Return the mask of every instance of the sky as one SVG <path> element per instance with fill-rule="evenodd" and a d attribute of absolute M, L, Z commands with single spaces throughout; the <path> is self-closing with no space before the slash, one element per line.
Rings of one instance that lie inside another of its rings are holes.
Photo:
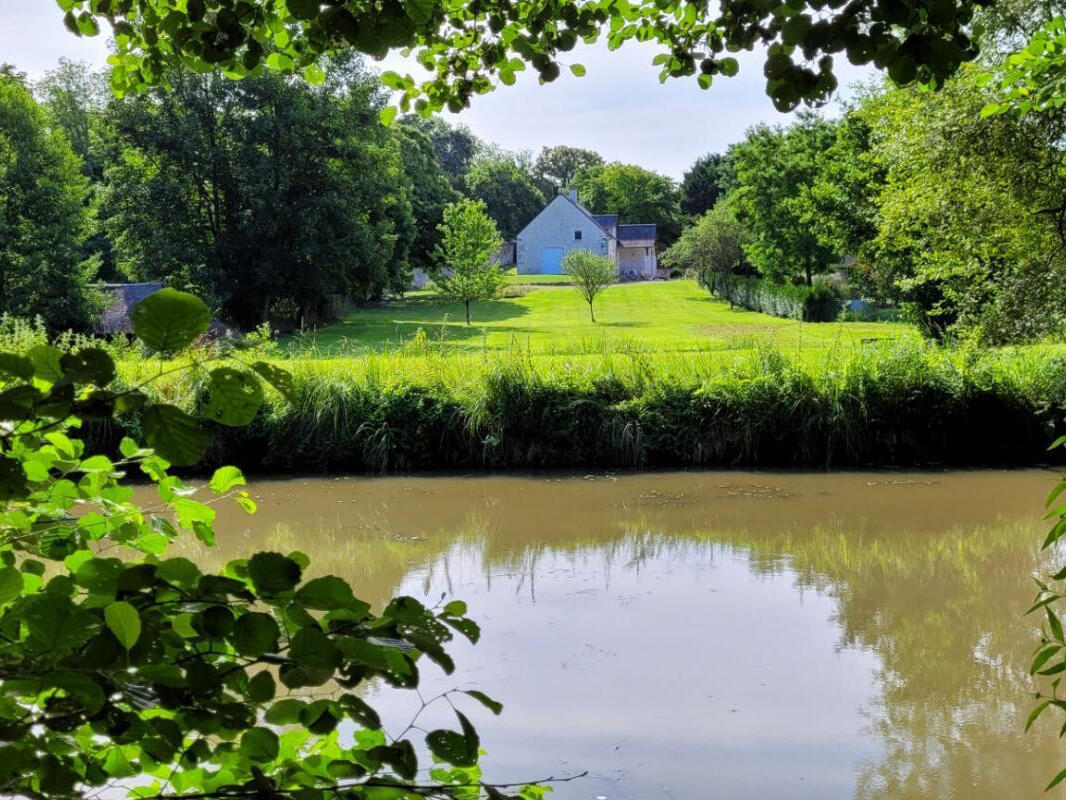
<path fill-rule="evenodd" d="M 651 60 L 659 50 L 653 45 L 632 42 L 611 53 L 604 45 L 581 45 L 565 55 L 564 64 L 582 63 L 588 73 L 579 79 L 564 68 L 561 78 L 541 87 L 532 68 L 519 75 L 516 84 L 472 99 L 470 108 L 458 114 L 443 113 L 446 121 L 465 124 L 480 138 L 509 150 L 537 153 L 544 146 L 567 145 L 597 150 L 606 160 L 633 163 L 679 179 L 696 158 L 708 152 L 722 152 L 731 143 L 741 140 L 747 128 L 759 123 L 786 124 L 790 117 L 776 111 L 765 93 L 759 53 L 741 53 L 741 73 L 733 78 L 717 77 L 709 90 L 699 90 L 694 78 L 670 79 L 663 85 Z M 55 0 L 5 0 L 14 6 L 5 10 L 0 35 L 0 62 L 10 62 L 36 80 L 63 57 L 104 67 L 108 51 L 105 37 L 78 38 L 66 31 Z M 843 88 L 868 78 L 871 73 L 838 59 L 838 79 Z M 423 77 L 422 67 L 392 55 L 380 67 Z M 830 116 L 840 113 L 838 101 L 823 110 Z M 840 99 L 848 96 L 846 87 Z"/>

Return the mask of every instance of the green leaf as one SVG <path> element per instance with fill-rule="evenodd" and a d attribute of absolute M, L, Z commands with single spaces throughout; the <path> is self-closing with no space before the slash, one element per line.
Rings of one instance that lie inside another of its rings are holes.
<path fill-rule="evenodd" d="M 178 351 L 188 346 L 207 330 L 210 320 L 210 314 L 206 305 L 194 295 L 169 288 L 164 288 L 148 296 L 134 307 L 131 315 L 135 336 L 154 351 L 170 353 Z"/>
<path fill-rule="evenodd" d="M 499 715 L 503 709 L 503 705 L 482 692 L 477 690 L 467 690 L 463 692 L 476 700 L 489 710 L 495 715 Z"/>
<path fill-rule="evenodd" d="M 22 593 L 24 586 L 24 581 L 23 574 L 18 570 L 13 567 L 5 567 L 0 570 L 0 606 L 7 605 L 19 597 Z"/>
<path fill-rule="evenodd" d="M 234 648 L 243 655 L 255 657 L 275 650 L 280 632 L 278 624 L 270 615 L 259 612 L 251 612 L 242 615 L 236 619 L 231 637 Z"/>
<path fill-rule="evenodd" d="M 309 609 L 328 610 L 349 607 L 354 604 L 355 598 L 349 585 L 343 580 L 334 576 L 326 576 L 309 581 L 296 592 L 296 600 Z"/>
<path fill-rule="evenodd" d="M 1064 642 L 1063 627 L 1057 616 L 1049 606 L 1045 607 L 1050 630 L 1054 639 L 1060 642 Z"/>
<path fill-rule="evenodd" d="M 266 722 L 276 725 L 288 725 L 298 723 L 301 712 L 306 705 L 303 701 L 293 698 L 286 698 L 274 703 L 264 716 Z"/>
<path fill-rule="evenodd" d="M 275 552 L 260 552 L 252 556 L 248 563 L 248 573 L 257 592 L 266 595 L 274 595 L 291 590 L 298 584 L 301 574 L 300 566 L 294 560 Z"/>
<path fill-rule="evenodd" d="M 302 20 L 311 20 L 318 16 L 320 9 L 320 5 L 319 0 L 286 0 L 286 5 L 290 13 L 295 17 Z"/>
<path fill-rule="evenodd" d="M 104 351 L 98 348 L 87 348 L 74 353 L 64 354 L 60 360 L 60 366 L 65 376 L 79 383 L 90 383 L 100 387 L 108 385 L 116 376 L 116 369 L 113 359 Z"/>
<path fill-rule="evenodd" d="M 117 601 L 106 606 L 104 610 L 105 622 L 112 633 L 127 651 L 135 645 L 141 635 L 141 622 L 140 617 L 136 609 L 128 603 L 123 601 Z"/>
<path fill-rule="evenodd" d="M 27 356 L 33 365 L 35 377 L 53 384 L 63 379 L 64 375 L 61 363 L 63 353 L 56 348 L 48 345 L 37 345 L 27 350 Z"/>
<path fill-rule="evenodd" d="M 209 399 L 204 409 L 204 416 L 226 426 L 242 427 L 251 423 L 263 402 L 262 386 L 256 378 L 251 375 L 229 367 L 221 367 L 211 371 L 208 387 Z"/>
<path fill-rule="evenodd" d="M 249 682 L 247 695 L 252 702 L 263 703 L 271 700 L 275 697 L 276 691 L 276 686 L 272 675 L 268 671 L 263 671 L 252 677 Z"/>
<path fill-rule="evenodd" d="M 242 735 L 239 748 L 241 755 L 256 763 L 264 763 L 272 761 L 277 758 L 280 750 L 280 744 L 277 734 L 266 728 L 256 727 L 248 730 Z"/>
<path fill-rule="evenodd" d="M 476 750 L 472 755 L 468 750 L 466 737 L 454 731 L 441 729 L 432 731 L 425 738 L 426 743 L 432 754 L 440 760 L 453 766 L 464 767 L 475 766 L 477 759 Z"/>
<path fill-rule="evenodd" d="M 1045 792 L 1053 788 L 1063 781 L 1066 777 L 1066 769 L 1064 769 L 1058 773 L 1049 784 L 1045 788 Z"/>
<path fill-rule="evenodd" d="M 28 358 L 14 353 L 4 352 L 0 354 L 0 378 L 9 379 L 28 380 L 32 378 L 34 373 L 34 365 Z"/>
<path fill-rule="evenodd" d="M 292 639 L 290 650 L 290 658 L 300 666 L 320 670 L 334 669 L 342 663 L 342 654 L 326 635 L 316 628 L 307 627 L 298 631 Z"/>
<path fill-rule="evenodd" d="M 223 494 L 240 485 L 246 485 L 246 481 L 244 475 L 238 468 L 231 466 L 223 466 L 215 471 L 210 479 L 209 486 L 211 490 L 217 494 Z"/>
<path fill-rule="evenodd" d="M 195 464 L 202 458 L 209 442 L 208 435 L 194 418 L 175 406 L 167 404 L 149 406 L 144 412 L 142 420 L 142 428 L 147 444 L 162 457 L 174 465 L 187 466 Z"/>
<path fill-rule="evenodd" d="M 587 71 L 584 65 L 575 63 L 570 66 L 570 70 L 574 76 L 579 77 L 585 76 Z"/>
<path fill-rule="evenodd" d="M 403 6 L 406 13 L 409 18 L 418 25 L 423 25 L 427 23 L 431 20 L 436 4 L 435 0 L 403 0 Z"/>
<path fill-rule="evenodd" d="M 388 126 L 392 124 L 398 115 L 398 109 L 393 106 L 385 106 L 379 113 L 379 120 L 383 125 Z"/>
<path fill-rule="evenodd" d="M 296 395 L 295 386 L 292 376 L 288 371 L 264 361 L 256 361 L 251 368 L 264 380 L 282 395 L 289 403 L 294 403 Z"/>
<path fill-rule="evenodd" d="M 1043 712 L 1050 704 L 1050 701 L 1044 701 L 1035 707 L 1027 718 L 1024 729 L 1026 733 Z"/>

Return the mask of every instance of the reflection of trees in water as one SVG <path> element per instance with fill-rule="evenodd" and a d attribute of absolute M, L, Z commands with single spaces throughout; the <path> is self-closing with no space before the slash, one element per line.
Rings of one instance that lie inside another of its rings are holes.
<path fill-rule="evenodd" d="M 1022 726 L 1031 704 L 1027 667 L 1036 625 L 1022 617 L 1031 593 L 1028 576 L 1040 571 L 1039 528 L 1010 522 L 934 533 L 867 532 L 829 528 L 798 531 L 703 531 L 630 510 L 618 512 L 584 536 L 552 528 L 509 535 L 493 507 L 479 506 L 459 525 L 410 537 L 394 536 L 384 526 L 354 530 L 325 524 L 313 530 L 276 523 L 253 542 L 230 542 L 224 551 L 207 552 L 220 561 L 243 554 L 233 547 L 308 551 L 314 574 L 338 574 L 351 581 L 364 600 L 379 606 L 416 572 L 424 592 L 451 586 L 451 563 L 480 564 L 487 585 L 501 573 L 517 578 L 518 591 L 535 591 L 535 577 L 546 561 L 569 560 L 577 567 L 602 569 L 606 586 L 613 570 L 639 570 L 652 559 L 712 557 L 721 547 L 746 559 L 756 575 L 792 574 L 799 588 L 816 590 L 835 599 L 841 646 L 873 651 L 880 659 L 879 698 L 866 712 L 870 731 L 884 744 L 885 758 L 862 768 L 855 795 L 864 800 L 901 800 L 956 797 L 989 798 L 1038 796 L 1058 765 L 1057 741 L 1045 731 L 1023 735 Z"/>

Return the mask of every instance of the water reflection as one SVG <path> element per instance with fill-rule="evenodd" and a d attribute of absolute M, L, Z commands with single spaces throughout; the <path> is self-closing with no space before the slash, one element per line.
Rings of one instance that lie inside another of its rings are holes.
<path fill-rule="evenodd" d="M 718 473 L 569 478 L 418 478 L 299 480 L 258 484 L 259 516 L 223 515 L 219 550 L 204 557 L 221 560 L 265 548 L 308 552 L 316 572 L 343 575 L 367 601 L 380 603 L 397 591 L 435 600 L 442 592 L 464 598 L 486 633 L 480 646 L 455 648 L 459 671 L 454 677 L 427 676 L 434 687 L 470 682 L 501 698 L 508 707 L 501 719 L 480 719 L 491 776 L 510 779 L 589 769 L 591 778 L 559 787 L 555 797 L 663 798 L 1037 798 L 1062 761 L 1052 730 L 1022 736 L 1030 686 L 1025 669 L 1033 639 L 1029 623 L 1020 618 L 1032 593 L 1029 577 L 1041 568 L 1039 502 L 1055 477 L 1042 472 L 985 472 L 938 475 L 790 475 Z M 396 720 L 411 712 L 385 693 L 379 699 Z"/>

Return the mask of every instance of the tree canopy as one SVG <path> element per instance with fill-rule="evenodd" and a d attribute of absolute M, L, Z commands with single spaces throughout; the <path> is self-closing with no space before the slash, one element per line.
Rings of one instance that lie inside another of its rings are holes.
<path fill-rule="evenodd" d="M 511 154 L 487 152 L 473 160 L 465 177 L 466 192 L 470 197 L 483 202 L 489 215 L 496 223 L 503 237 L 507 239 L 514 238 L 545 205 L 545 196 L 535 184 L 529 173 Z"/>
<path fill-rule="evenodd" d="M 91 220 L 88 180 L 81 174 L 81 163 L 61 129 L 50 124 L 45 113 L 19 78 L 0 72 L 0 312 L 40 315 L 51 329 L 87 327 L 95 302 L 88 284 L 96 273 L 96 263 L 86 259 L 81 245 Z"/>
<path fill-rule="evenodd" d="M 611 163 L 582 169 L 576 175 L 574 183 L 582 203 L 595 213 L 618 213 L 623 223 L 653 223 L 657 225 L 659 242 L 663 245 L 670 245 L 680 232 L 680 215 L 678 191 L 674 181 L 663 175 L 632 164 Z"/>
<path fill-rule="evenodd" d="M 111 83 L 119 93 L 167 80 L 167 71 L 179 62 L 203 69 L 214 65 L 237 77 L 266 68 L 321 78 L 320 57 L 347 48 L 375 57 L 410 47 L 431 76 L 421 82 L 410 76 L 392 75 L 391 85 L 402 92 L 401 108 L 428 111 L 447 107 L 457 111 L 498 83 L 513 84 L 515 72 L 529 63 L 546 82 L 560 74 L 560 62 L 578 42 L 604 38 L 612 50 L 631 40 L 656 42 L 662 48 L 654 62 L 663 77 L 693 76 L 706 89 L 716 75 L 735 76 L 740 66 L 730 53 L 767 44 L 766 88 L 778 109 L 789 110 L 802 101 L 823 101 L 835 90 L 834 57 L 843 52 L 853 64 L 875 64 L 900 82 L 941 82 L 963 62 L 975 57 L 976 49 L 967 33 L 975 9 L 987 0 L 923 1 L 906 4 L 884 0 L 823 3 L 812 0 L 775 0 L 762 4 L 731 0 L 720 5 L 664 0 L 655 3 L 599 2 L 512 3 L 507 0 L 386 2 L 369 5 L 311 0 L 192 0 L 184 4 L 161 0 L 59 0 L 67 28 L 78 35 L 99 35 L 101 25 L 109 25 L 117 43 Z M 574 74 L 584 74 L 583 66 L 571 65 Z"/>
<path fill-rule="evenodd" d="M 532 168 L 535 178 L 542 183 L 542 189 L 548 199 L 571 186 L 580 169 L 601 165 L 605 162 L 598 153 L 585 149 L 567 146 L 543 147 Z"/>
<path fill-rule="evenodd" d="M 697 159 L 691 167 L 684 173 L 681 185 L 681 210 L 688 215 L 699 216 L 709 211 L 726 191 L 730 169 L 728 158 L 722 154 L 710 153 Z"/>
<path fill-rule="evenodd" d="M 270 317 L 272 308 L 285 309 L 285 317 L 310 321 L 329 315 L 334 297 L 360 300 L 405 287 L 416 233 L 405 161 L 420 172 L 420 212 L 432 221 L 448 191 L 433 180 L 433 167 L 410 146 L 404 148 L 378 122 L 379 95 L 375 80 L 354 61 L 333 64 L 328 81 L 320 88 L 269 73 L 236 83 L 219 75 L 182 74 L 171 79 L 173 88 L 127 97 L 112 107 L 115 160 L 108 168 L 105 209 L 121 269 L 135 280 L 159 279 L 206 294 L 240 327 L 253 326 Z M 419 242 L 424 255 L 434 241 Z"/>

